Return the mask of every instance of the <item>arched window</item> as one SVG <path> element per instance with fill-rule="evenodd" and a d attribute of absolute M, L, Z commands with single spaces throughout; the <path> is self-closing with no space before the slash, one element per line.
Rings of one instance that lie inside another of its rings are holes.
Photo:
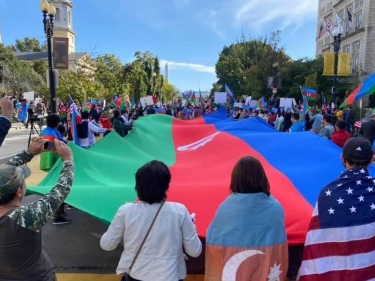
<path fill-rule="evenodd" d="M 55 21 L 60 21 L 60 15 L 61 17 L 60 13 L 60 9 L 58 8 L 56 8 Z"/>

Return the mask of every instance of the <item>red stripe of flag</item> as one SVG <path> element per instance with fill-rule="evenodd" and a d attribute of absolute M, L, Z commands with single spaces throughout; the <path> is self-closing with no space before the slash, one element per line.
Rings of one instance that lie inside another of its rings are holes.
<path fill-rule="evenodd" d="M 302 276 L 300 277 L 299 281 L 345 281 L 343 280 L 352 281 L 369 280 L 373 278 L 375 278 L 375 265 L 365 268 L 359 268 L 355 270 L 344 270 L 327 272 L 327 273 L 318 274 Z"/>
<path fill-rule="evenodd" d="M 350 241 L 346 242 L 333 242 L 317 244 L 309 245 L 304 247 L 304 260 L 310 260 L 315 259 L 332 256 L 348 256 L 357 254 L 370 252 L 375 250 L 375 237 L 367 239 Z"/>

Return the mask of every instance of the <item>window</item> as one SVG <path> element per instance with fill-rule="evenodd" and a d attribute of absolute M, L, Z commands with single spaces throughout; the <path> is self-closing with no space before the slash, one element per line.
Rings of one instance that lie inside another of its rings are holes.
<path fill-rule="evenodd" d="M 344 53 L 350 53 L 350 44 L 343 46 L 342 51 Z"/>
<path fill-rule="evenodd" d="M 356 16 L 356 20 L 355 29 L 357 30 L 361 28 L 362 28 L 362 14 L 357 14 Z"/>
<path fill-rule="evenodd" d="M 56 8 L 55 21 L 60 21 L 61 14 L 60 13 L 60 9 L 58 8 Z"/>
<path fill-rule="evenodd" d="M 358 57 L 354 57 L 352 63 L 352 74 L 354 74 L 358 72 L 359 70 L 359 59 Z"/>
<path fill-rule="evenodd" d="M 68 24 L 71 25 L 71 13 L 72 12 L 68 11 Z"/>
<path fill-rule="evenodd" d="M 353 43 L 353 51 L 359 51 L 360 49 L 360 41 L 359 40 Z"/>

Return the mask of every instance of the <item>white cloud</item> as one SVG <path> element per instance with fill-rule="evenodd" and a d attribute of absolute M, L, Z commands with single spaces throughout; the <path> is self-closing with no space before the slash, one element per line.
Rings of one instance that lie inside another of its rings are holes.
<path fill-rule="evenodd" d="M 160 62 L 162 70 L 167 62 L 169 69 L 186 69 L 198 72 L 203 72 L 208 73 L 215 74 L 215 67 L 211 66 L 207 66 L 199 64 L 187 63 L 181 62 L 177 62 L 165 60 L 161 60 Z"/>
<path fill-rule="evenodd" d="M 235 21 L 237 25 L 246 24 L 259 31 L 273 22 L 278 29 L 284 29 L 293 25 L 293 30 L 295 30 L 307 21 L 317 18 L 318 4 L 318 0 L 286 0 L 282 1 L 278 0 L 248 0 L 238 4 L 235 15 Z"/>

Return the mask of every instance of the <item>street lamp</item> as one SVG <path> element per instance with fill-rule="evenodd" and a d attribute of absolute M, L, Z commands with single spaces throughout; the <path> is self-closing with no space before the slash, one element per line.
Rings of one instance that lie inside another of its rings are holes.
<path fill-rule="evenodd" d="M 339 25 L 337 29 L 335 29 L 333 33 L 334 43 L 333 42 L 334 50 L 334 72 L 332 90 L 332 103 L 334 106 L 335 109 L 336 107 L 336 95 L 337 91 L 336 86 L 337 82 L 338 64 L 338 56 L 340 49 L 341 40 L 342 32 L 342 26 Z"/>
<path fill-rule="evenodd" d="M 51 113 L 54 114 L 56 113 L 56 93 L 54 76 L 53 69 L 53 61 L 52 46 L 52 42 L 54 23 L 54 17 L 56 13 L 56 8 L 50 3 L 44 0 L 40 4 L 40 8 L 43 14 L 43 19 L 44 31 L 46 35 L 47 39 L 48 53 L 48 70 L 50 95 Z"/>

